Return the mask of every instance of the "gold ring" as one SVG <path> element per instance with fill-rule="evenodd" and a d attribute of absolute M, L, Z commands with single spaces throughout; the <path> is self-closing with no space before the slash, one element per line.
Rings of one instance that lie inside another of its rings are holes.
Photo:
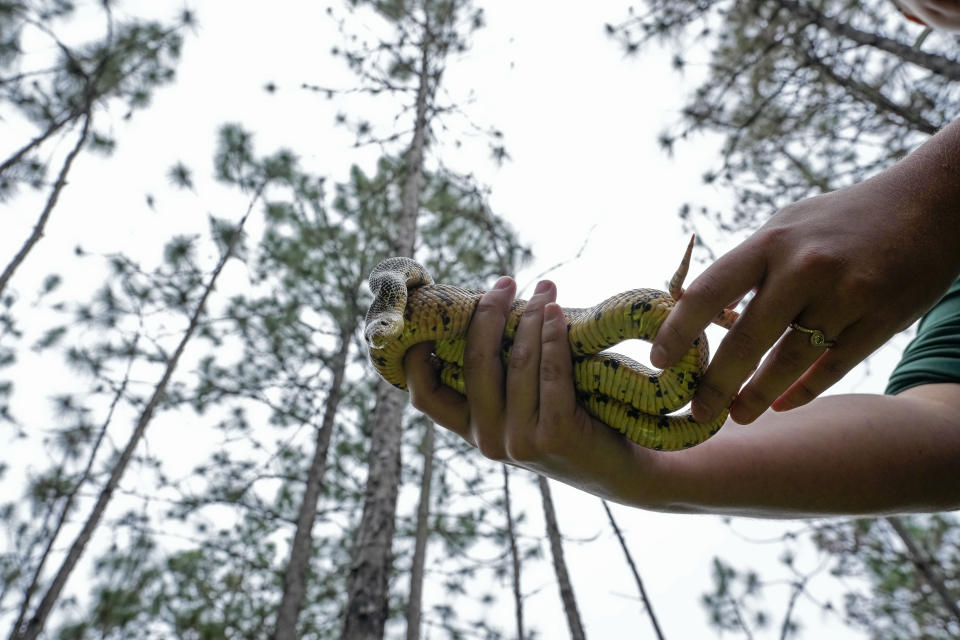
<path fill-rule="evenodd" d="M 836 344 L 835 341 L 831 341 L 827 340 L 824 333 L 820 330 L 807 328 L 795 322 L 790 322 L 789 328 L 809 334 L 809 341 L 812 346 L 824 348 L 831 348 Z"/>

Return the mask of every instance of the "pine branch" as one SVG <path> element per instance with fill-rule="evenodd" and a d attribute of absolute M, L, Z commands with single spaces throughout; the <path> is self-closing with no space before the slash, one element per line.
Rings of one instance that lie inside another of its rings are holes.
<path fill-rule="evenodd" d="M 640 595 L 650 619 L 656 636 L 660 640 L 664 640 L 664 637 L 653 609 L 652 604 L 645 589 L 643 582 L 620 530 L 609 506 L 605 500 L 601 500 L 602 504 L 607 515 L 613 530 L 626 557 L 627 562 L 634 576 Z"/>
<path fill-rule="evenodd" d="M 75 159 L 80 152 L 89 135 L 92 119 L 89 101 L 84 112 L 85 116 L 82 130 L 75 145 L 68 154 L 60 171 L 42 212 L 31 234 L 11 261 L 0 275 L 0 296 L 2 294 L 17 269 L 26 258 L 28 254 L 39 241 L 43 235 L 46 225 L 62 191 L 67 182 L 67 176 Z"/>
<path fill-rule="evenodd" d="M 781 627 L 781 631 L 780 640 L 788 640 L 790 634 L 794 629 L 792 618 L 793 612 L 800 595 L 804 592 L 806 584 L 806 579 L 796 581 L 794 588 L 791 594 Z"/>
<path fill-rule="evenodd" d="M 509 544 L 509 551 L 511 559 L 511 578 L 514 601 L 515 620 L 518 640 L 525 640 L 525 633 L 523 611 L 523 600 L 521 586 L 521 564 L 517 542 L 517 538 L 512 510 L 512 501 L 510 493 L 509 476 L 509 467 L 501 464 L 503 476 L 504 505 L 507 527 L 507 533 Z"/>
<path fill-rule="evenodd" d="M 39 146 L 64 126 L 84 113 L 78 110 L 71 110 L 63 118 L 51 121 L 47 128 L 40 134 L 31 140 L 15 152 L 0 165 L 0 175 L 21 161 L 25 155 Z"/>
<path fill-rule="evenodd" d="M 831 66 L 812 54 L 807 54 L 807 62 L 820 71 L 837 85 L 845 89 L 876 107 L 878 111 L 886 112 L 897 116 L 904 124 L 929 135 L 933 135 L 941 128 L 926 120 L 914 111 L 897 104 L 883 94 L 880 89 L 858 81 L 851 77 L 845 77 L 838 74 Z"/>
<path fill-rule="evenodd" d="M 960 81 L 960 61 L 937 54 L 923 52 L 915 47 L 875 33 L 863 31 L 822 13 L 811 3 L 794 0 L 777 0 L 780 6 L 795 15 L 799 16 L 828 31 L 835 36 L 847 39 L 859 45 L 872 47 L 883 51 L 917 66 L 928 70 L 948 80 Z"/>
<path fill-rule="evenodd" d="M 548 481 L 545 477 L 538 475 L 537 477 L 542 499 L 548 537 L 551 549 L 554 567 L 558 582 L 562 602 L 572 640 L 586 640 L 585 633 L 565 561 L 563 552 L 561 536 L 551 495 Z"/>

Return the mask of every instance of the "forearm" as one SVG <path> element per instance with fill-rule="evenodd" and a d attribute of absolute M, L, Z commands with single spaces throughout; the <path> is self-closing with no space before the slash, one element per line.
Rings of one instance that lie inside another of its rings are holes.
<path fill-rule="evenodd" d="M 953 406 L 908 396 L 848 395 L 823 397 L 806 406 L 784 413 L 768 412 L 748 428 L 730 422 L 713 439 L 693 449 L 673 454 L 662 454 L 653 466 L 658 477 L 651 480 L 662 489 L 658 496 L 643 495 L 642 491 L 624 497 L 629 503 L 665 511 L 790 518 L 831 515 L 859 515 L 960 508 L 960 401 L 960 385 L 941 385 L 952 388 Z"/>

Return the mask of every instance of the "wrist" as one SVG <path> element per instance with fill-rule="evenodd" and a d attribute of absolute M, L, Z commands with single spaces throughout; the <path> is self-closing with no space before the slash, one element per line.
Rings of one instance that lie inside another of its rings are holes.
<path fill-rule="evenodd" d="M 960 118 L 946 127 L 885 173 L 899 193 L 898 201 L 903 202 L 905 211 L 912 212 L 918 231 L 924 232 L 934 245 L 933 249 L 944 264 L 952 267 L 954 274 L 960 269 L 960 177 Z"/>

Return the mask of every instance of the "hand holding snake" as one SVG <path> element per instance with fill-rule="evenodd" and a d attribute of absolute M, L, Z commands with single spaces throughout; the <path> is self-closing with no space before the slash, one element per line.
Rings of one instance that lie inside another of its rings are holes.
<path fill-rule="evenodd" d="M 755 293 L 733 328 L 724 337 L 702 379 L 691 408 L 697 420 L 709 420 L 728 408 L 732 420 L 744 424 L 754 421 L 769 407 L 781 412 L 804 405 L 821 394 L 898 332 L 905 329 L 942 296 L 960 269 L 960 218 L 957 214 L 957 151 L 960 147 L 960 119 L 899 163 L 866 181 L 784 207 L 748 239 L 712 264 L 691 283 L 655 338 L 650 357 L 653 364 L 662 368 L 679 360 L 686 347 L 719 310 L 753 289 Z M 821 332 L 834 349 L 811 347 L 810 336 L 802 331 L 784 331 L 792 323 Z"/>
<path fill-rule="evenodd" d="M 691 344 L 678 364 L 663 371 L 654 371 L 620 355 L 600 352 L 628 338 L 651 340 L 682 291 L 682 281 L 688 268 L 692 241 L 670 285 L 671 294 L 651 289 L 638 289 L 614 296 L 592 308 L 561 310 L 573 356 L 572 371 L 577 398 L 590 415 L 622 433 L 635 443 L 657 450 L 676 450 L 697 445 L 713 435 L 725 422 L 725 414 L 701 424 L 688 414 L 669 415 L 689 401 L 709 358 L 705 335 L 699 335 Z M 366 333 L 372 363 L 386 380 L 401 388 L 407 388 L 402 357 L 412 345 L 422 342 L 432 342 L 438 378 L 445 386 L 470 396 L 491 377 L 470 375 L 477 367 L 466 352 L 470 347 L 467 333 L 487 310 L 484 293 L 434 283 L 422 266 L 407 258 L 391 258 L 378 265 L 370 275 L 370 285 L 376 297 L 367 316 Z M 543 282 L 530 303 L 514 300 L 504 321 L 496 325 L 503 338 L 492 355 L 489 348 L 478 353 L 480 360 L 495 368 L 503 358 L 510 372 L 540 361 L 532 357 L 528 337 L 530 318 L 542 325 L 546 293 L 554 287 Z M 719 324 L 729 327 L 737 315 L 725 309 L 714 320 Z"/>

